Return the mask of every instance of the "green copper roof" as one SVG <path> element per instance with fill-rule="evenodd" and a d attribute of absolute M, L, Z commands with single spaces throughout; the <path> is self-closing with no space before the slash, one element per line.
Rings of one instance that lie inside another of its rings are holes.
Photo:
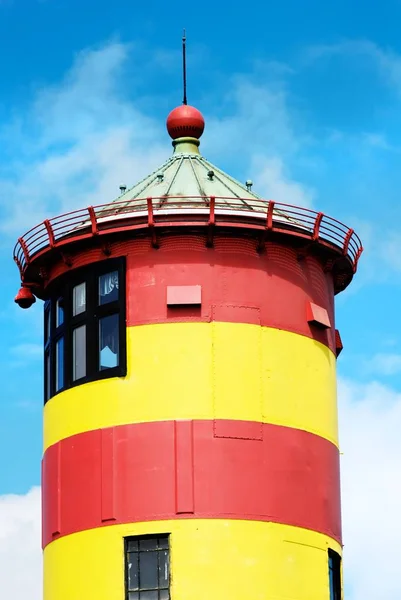
<path fill-rule="evenodd" d="M 147 198 L 160 199 L 159 205 L 156 199 L 154 203 L 155 210 L 161 207 L 174 206 L 177 197 L 184 197 L 186 201 L 186 207 L 191 208 L 191 198 L 199 209 L 200 203 L 199 197 L 205 197 L 205 206 L 208 205 L 211 196 L 228 199 L 221 201 L 231 207 L 241 206 L 241 208 L 247 207 L 247 199 L 252 200 L 253 211 L 255 207 L 255 200 L 260 202 L 260 208 L 266 206 L 266 202 L 244 185 L 228 175 L 204 158 L 199 152 L 199 141 L 193 138 L 180 138 L 172 142 L 175 148 L 172 156 L 168 160 L 152 173 L 126 191 L 116 199 L 120 204 L 122 210 L 126 211 L 127 207 L 138 198 Z"/>

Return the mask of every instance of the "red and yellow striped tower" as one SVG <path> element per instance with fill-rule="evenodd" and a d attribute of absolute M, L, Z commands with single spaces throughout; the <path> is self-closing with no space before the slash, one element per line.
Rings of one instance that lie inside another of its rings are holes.
<path fill-rule="evenodd" d="M 345 288 L 352 279 L 362 248 L 354 231 L 318 212 L 259 199 L 248 182 L 243 186 L 204 159 L 198 149 L 204 123 L 200 112 L 186 105 L 171 112 L 168 125 L 175 153 L 162 167 L 108 205 L 89 208 L 43 222 L 19 240 L 14 253 L 24 284 L 15 300 L 25 308 L 38 297 L 45 300 L 45 384 L 43 488 L 44 600 L 341 600 L 341 534 L 336 392 L 336 357 L 342 345 L 334 324 L 334 295 Z"/>

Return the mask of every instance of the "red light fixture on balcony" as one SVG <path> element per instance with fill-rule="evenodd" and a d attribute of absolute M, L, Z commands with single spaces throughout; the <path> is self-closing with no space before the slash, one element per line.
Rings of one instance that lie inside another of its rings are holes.
<path fill-rule="evenodd" d="M 14 300 L 19 306 L 20 308 L 25 309 L 29 308 L 36 302 L 36 298 L 32 292 L 28 287 L 22 286 L 18 292 Z"/>

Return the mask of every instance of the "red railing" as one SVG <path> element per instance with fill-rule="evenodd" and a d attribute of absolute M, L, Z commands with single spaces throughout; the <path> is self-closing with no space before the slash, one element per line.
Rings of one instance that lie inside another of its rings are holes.
<path fill-rule="evenodd" d="M 103 234 L 146 227 L 150 228 L 154 241 L 158 225 L 205 224 L 209 229 L 208 239 L 211 235 L 210 228 L 220 225 L 255 228 L 265 232 L 272 231 L 291 234 L 318 242 L 330 247 L 349 259 L 355 272 L 363 248 L 360 239 L 353 229 L 349 228 L 337 220 L 309 209 L 287 204 L 248 198 L 243 199 L 223 197 L 178 197 L 168 197 L 168 204 L 165 197 L 137 199 L 130 201 L 119 201 L 81 209 L 49 219 L 29 230 L 23 237 L 19 238 L 14 250 L 14 259 L 23 277 L 26 269 L 30 263 L 51 248 L 60 247 L 82 239 Z"/>

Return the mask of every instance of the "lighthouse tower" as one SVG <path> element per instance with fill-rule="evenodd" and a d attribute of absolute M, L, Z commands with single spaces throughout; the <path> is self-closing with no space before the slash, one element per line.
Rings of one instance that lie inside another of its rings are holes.
<path fill-rule="evenodd" d="M 14 254 L 23 282 L 15 302 L 26 309 L 38 298 L 44 301 L 44 403 L 43 508 L 44 600 L 338 600 L 342 599 L 340 493 L 336 393 L 336 358 L 342 347 L 334 319 L 334 296 L 351 282 L 363 247 L 354 231 L 320 212 L 262 199 L 253 190 L 250 180 L 243 185 L 203 158 L 199 148 L 205 122 L 199 110 L 184 104 L 171 112 L 166 122 L 174 153 L 159 169 L 106 205 L 90 207 L 44 221 L 19 239 Z"/>

